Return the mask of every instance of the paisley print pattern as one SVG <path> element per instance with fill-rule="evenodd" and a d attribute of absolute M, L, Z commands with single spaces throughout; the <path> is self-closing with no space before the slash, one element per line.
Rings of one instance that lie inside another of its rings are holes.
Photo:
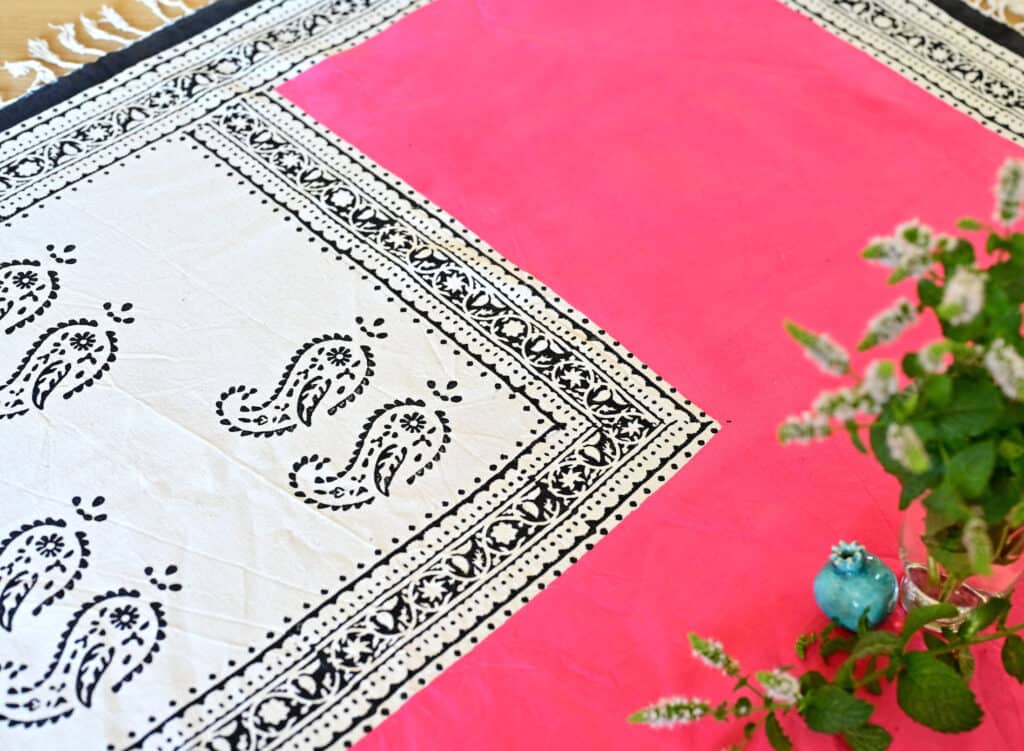
<path fill-rule="evenodd" d="M 61 637 L 50 667 L 41 678 L 31 682 L 22 680 L 21 671 L 12 671 L 0 683 L 4 699 L 0 704 L 0 720 L 14 726 L 42 725 L 68 718 L 79 708 L 91 707 L 101 686 L 117 693 L 152 660 L 165 636 L 166 623 L 162 606 L 156 602 L 145 602 L 137 590 L 117 589 L 93 599 L 74 614 Z"/>
<path fill-rule="evenodd" d="M 32 345 L 28 353 L 14 372 L 0 388 L 0 419 L 17 417 L 34 409 L 43 410 L 52 396 L 58 394 L 64 399 L 68 399 L 90 386 L 101 378 L 115 360 L 118 349 L 116 332 L 104 328 L 95 320 L 79 319 L 62 322 L 50 329 Z"/>
<path fill-rule="evenodd" d="M 393 402 L 377 410 L 366 423 L 357 441 L 355 452 L 346 467 L 339 472 L 331 472 L 331 459 L 314 455 L 300 459 L 289 474 L 289 481 L 297 497 L 322 509 L 343 510 L 358 508 L 376 499 L 389 497 L 396 482 L 411 485 L 438 461 L 450 440 L 451 427 L 444 411 L 428 408 L 424 401 L 410 398 Z"/>
<path fill-rule="evenodd" d="M 56 271 L 43 269 L 40 261 L 30 260 L 0 262 L 0 325 L 6 334 L 11 334 L 19 328 L 33 321 L 45 311 L 56 298 L 59 288 L 59 277 Z"/>
<path fill-rule="evenodd" d="M 242 385 L 231 388 L 224 392 L 216 404 L 216 411 L 221 423 L 231 431 L 246 436 L 273 437 L 292 431 L 300 425 L 310 426 L 314 415 L 323 404 L 328 415 L 333 415 L 363 392 L 374 372 L 374 358 L 369 346 L 355 344 L 350 335 L 330 334 L 313 339 L 298 350 L 286 368 L 274 393 L 264 401 L 259 401 L 258 389 Z"/>
<path fill-rule="evenodd" d="M 80 577 L 87 564 L 90 552 L 85 532 L 69 530 L 65 520 L 48 518 L 24 525 L 0 543 L 0 628 L 11 632 L 14 618 L 23 606 L 35 615 L 68 592 Z"/>

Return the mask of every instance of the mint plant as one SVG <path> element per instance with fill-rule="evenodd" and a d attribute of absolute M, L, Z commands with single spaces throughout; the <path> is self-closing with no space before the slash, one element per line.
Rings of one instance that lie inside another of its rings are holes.
<path fill-rule="evenodd" d="M 964 232 L 983 233 L 980 251 L 967 238 L 938 235 L 917 221 L 898 226 L 892 236 L 872 239 L 862 256 L 889 269 L 889 284 L 914 281 L 916 301 L 901 296 L 869 321 L 856 349 L 865 351 L 893 342 L 925 316 L 935 316 L 943 336 L 894 360 L 878 358 L 857 372 L 846 349 L 830 337 L 787 320 L 785 329 L 822 370 L 846 382 L 819 395 L 810 409 L 783 422 L 777 434 L 783 443 L 805 443 L 845 432 L 859 451 L 871 455 L 901 483 L 900 510 L 921 503 L 926 514 L 922 541 L 928 552 L 927 575 L 934 604 L 913 608 L 899 631 L 870 631 L 865 617 L 854 634 L 830 626 L 798 637 L 794 651 L 802 662 L 816 648 L 827 669 L 797 672 L 788 666 L 746 674 L 718 641 L 689 634 L 694 656 L 732 680 L 734 697 L 717 703 L 701 698 L 671 697 L 631 714 L 630 722 L 665 728 L 709 719 L 743 723 L 744 742 L 762 731 L 775 751 L 789 751 L 794 746 L 785 728 L 795 718 L 814 732 L 841 737 L 853 751 L 885 751 L 893 741 L 889 731 L 872 722 L 875 698 L 894 683 L 898 705 L 912 720 L 943 733 L 968 732 L 979 725 L 984 715 L 970 686 L 975 666 L 973 648 L 986 642 L 1001 642 L 1002 667 L 1015 680 L 1024 684 L 1024 624 L 1007 625 L 1010 602 L 1002 596 L 980 597 L 978 606 L 965 612 L 954 604 L 956 592 L 970 577 L 1019 562 L 1024 550 L 1024 342 L 1021 331 L 1024 296 L 1024 234 L 1011 229 L 1020 217 L 1024 185 L 1024 161 L 1008 160 L 1000 170 L 996 190 L 995 226 L 968 217 L 957 224 Z"/>
<path fill-rule="evenodd" d="M 928 552 L 928 595 L 947 602 L 972 575 L 992 573 L 992 567 L 1016 564 L 1024 551 L 1024 339 L 1021 335 L 1021 306 L 1024 301 L 1024 234 L 1010 229 L 1019 218 L 1024 181 L 1024 162 L 1010 160 L 1001 168 L 996 189 L 996 228 L 975 219 L 962 219 L 957 226 L 968 232 L 984 232 L 983 250 L 979 252 L 967 238 L 938 235 L 917 221 L 903 224 L 889 237 L 874 238 L 863 252 L 865 258 L 890 269 L 889 284 L 916 280 L 916 303 L 903 296 L 869 321 L 857 348 L 861 352 L 892 342 L 926 315 L 937 318 L 943 337 L 903 356 L 899 363 L 884 358 L 873 361 L 859 374 L 852 369 L 848 352 L 829 337 L 787 321 L 786 330 L 823 371 L 848 380 L 846 385 L 818 396 L 811 410 L 786 420 L 778 431 L 782 443 L 806 442 L 846 431 L 859 451 L 873 454 L 884 470 L 901 481 L 900 510 L 920 502 L 925 508 L 924 542 Z"/>
<path fill-rule="evenodd" d="M 898 706 L 913 720 L 941 733 L 969 732 L 979 725 L 984 715 L 969 684 L 974 670 L 973 647 L 1002 639 L 1002 666 L 1011 677 L 1024 684 L 1024 640 L 1016 633 L 1024 630 L 1024 623 L 1008 626 L 1009 601 L 995 597 L 972 611 L 957 630 L 944 627 L 938 634 L 924 629 L 957 614 L 956 606 L 943 603 L 912 610 L 899 632 L 869 630 L 864 618 L 855 635 L 831 626 L 799 637 L 794 651 L 802 661 L 816 645 L 825 663 L 839 656 L 829 677 L 817 670 L 807 670 L 798 675 L 789 666 L 746 674 L 718 641 L 689 634 L 694 657 L 733 680 L 734 698 L 716 703 L 702 698 L 668 697 L 629 716 L 629 722 L 666 728 L 709 719 L 743 723 L 743 739 L 729 749 L 736 751 L 761 731 L 775 751 L 790 751 L 795 747 L 784 726 L 791 720 L 804 723 L 812 732 L 841 737 L 852 751 L 885 751 L 893 741 L 889 731 L 871 721 L 875 709 L 871 699 L 882 694 L 887 684 L 895 684 Z"/>

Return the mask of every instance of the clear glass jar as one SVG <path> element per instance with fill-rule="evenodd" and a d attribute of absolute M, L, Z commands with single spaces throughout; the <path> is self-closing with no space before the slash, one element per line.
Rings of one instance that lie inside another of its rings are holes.
<path fill-rule="evenodd" d="M 908 612 L 917 607 L 945 602 L 955 605 L 961 613 L 953 619 L 936 621 L 930 628 L 937 630 L 943 626 L 954 627 L 962 623 L 972 609 L 994 597 L 1010 597 L 1024 570 L 1024 527 L 1006 531 L 995 545 L 997 556 L 989 575 L 974 575 L 964 579 L 953 578 L 934 558 L 930 557 L 923 539 L 926 531 L 926 508 L 919 502 L 915 502 L 905 511 L 901 532 L 900 556 L 903 569 L 899 597 L 903 609 Z"/>

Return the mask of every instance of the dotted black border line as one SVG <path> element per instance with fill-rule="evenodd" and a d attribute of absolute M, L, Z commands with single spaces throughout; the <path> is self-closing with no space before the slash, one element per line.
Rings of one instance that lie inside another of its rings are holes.
<path fill-rule="evenodd" d="M 205 148 L 215 154 L 240 174 L 265 196 L 295 217 L 297 221 L 333 247 L 340 257 L 356 261 L 354 255 L 335 246 L 295 213 L 296 209 L 279 200 L 252 176 L 248 175 L 225 154 L 218 153 L 210 143 L 202 142 Z M 581 405 L 567 398 L 563 392 L 548 385 L 554 378 L 538 373 L 533 365 L 520 365 L 531 377 L 531 381 L 543 384 L 553 400 L 565 403 L 570 410 L 595 427 L 601 427 L 596 423 L 591 423 L 591 418 Z M 575 352 L 597 372 L 604 372 L 606 364 L 595 361 L 591 354 L 567 341 L 564 334 L 553 331 L 550 326 L 532 314 L 524 315 L 532 321 L 539 331 Z M 274 176 L 284 186 L 284 192 L 291 192 L 305 198 L 310 206 L 323 216 L 325 222 L 339 227 L 361 245 L 366 243 L 365 239 L 352 232 L 344 224 L 324 211 L 316 199 L 312 199 L 300 189 Z M 571 322 L 570 331 L 587 334 L 589 341 L 598 341 L 594 335 L 556 309 L 530 284 L 525 284 L 513 277 L 508 280 L 529 289 L 534 298 L 538 299 L 545 308 L 553 312 L 560 323 Z M 656 422 L 661 422 L 664 418 L 647 405 L 640 402 L 633 393 L 620 389 L 619 395 L 635 409 Z M 432 215 L 432 208 L 419 201 L 415 201 L 405 192 L 385 182 L 379 181 L 396 197 L 400 199 L 411 209 Z M 419 278 L 401 265 L 388 260 L 386 262 L 409 280 L 427 296 L 437 299 L 437 294 Z M 492 280 L 474 273 L 474 277 L 483 287 L 493 289 L 497 297 L 505 301 L 512 310 L 518 309 L 511 299 Z M 446 224 L 441 225 L 464 244 L 465 248 L 490 265 L 494 265 L 493 260 L 480 253 L 476 247 Z M 361 262 L 357 261 L 362 268 L 371 274 L 407 304 L 412 305 L 374 271 Z M 240 153 L 246 154 L 243 144 L 214 128 L 210 128 Z M 484 328 L 474 321 L 466 321 L 467 327 L 475 331 L 482 339 L 487 339 L 489 334 Z M 437 301 L 454 316 L 466 319 L 465 314 L 456 307 L 444 300 Z M 602 353 L 619 362 L 627 371 L 631 369 L 619 354 L 605 348 Z M 249 156 L 266 172 L 274 174 L 264 157 Z M 522 359 L 522 355 L 509 345 L 500 345 L 504 352 L 517 359 Z M 352 164 L 362 171 L 363 176 L 377 177 L 363 165 Z M 278 134 L 284 138 L 290 138 L 277 124 L 271 122 Z M 697 422 L 698 417 L 682 406 L 682 408 L 689 418 Z M 469 266 L 460 257 L 454 256 L 455 263 L 460 266 Z M 662 392 L 658 396 L 669 400 L 674 407 L 680 406 L 677 401 L 671 400 Z M 305 148 L 304 153 L 311 159 L 317 158 L 311 149 Z M 325 171 L 338 171 L 323 162 L 321 168 Z M 426 238 L 425 232 L 415 227 L 416 234 Z M 387 209 L 386 213 L 401 216 L 401 212 Z M 536 403 L 530 400 L 541 413 L 549 416 Z M 449 338 L 456 340 L 455 334 L 444 332 Z M 618 386 L 615 378 L 609 377 L 609 382 Z M 261 113 L 252 108 L 247 108 L 261 117 Z M 508 271 L 499 268 L 498 272 L 503 275 Z M 433 324 L 443 329 L 437 322 L 432 320 Z M 369 200 L 380 201 L 370 195 Z M 293 139 L 292 147 L 297 148 Z M 193 138 L 198 139 L 192 130 Z M 558 421 L 551 417 L 552 422 Z"/>
<path fill-rule="evenodd" d="M 248 94 L 274 87 L 292 72 L 309 65 L 312 61 L 364 37 L 371 36 L 419 7 L 423 0 L 409 0 L 395 11 L 362 30 L 355 30 L 348 36 L 309 52 L 301 58 L 259 82 L 246 85 L 245 78 L 256 74 L 259 68 L 274 61 L 287 63 L 287 56 L 296 50 L 283 50 L 271 57 L 249 66 L 246 73 L 205 90 L 200 94 L 183 102 L 180 106 L 164 112 L 157 118 L 147 119 L 142 127 L 134 131 L 123 133 L 114 140 L 89 153 L 42 174 L 2 195 L 1 203 L 13 202 L 23 193 L 36 187 L 44 180 L 59 180 L 60 173 L 102 153 L 117 147 L 161 122 L 180 118 L 184 121 L 169 132 L 176 132 L 195 122 L 223 104 Z M 68 126 L 62 131 L 29 147 L 33 149 L 43 148 L 67 132 L 84 127 L 86 120 Z M 382 0 L 381 6 L 374 6 L 354 15 L 346 16 L 346 24 L 378 11 L 390 0 Z M 8 139 L 0 141 L 0 147 L 35 130 L 50 120 L 32 125 Z M 14 210 L 9 216 L 31 207 L 37 202 L 45 199 L 71 182 L 59 188 L 53 189 L 19 209 Z M 321 35 L 304 40 L 303 45 L 310 45 L 337 28 L 327 30 Z M 144 93 L 168 86 L 166 79 L 142 91 Z M 229 33 L 232 28 L 200 45 L 196 49 L 216 41 Z M 203 99 L 222 97 L 216 104 L 204 106 Z M 141 148 L 162 138 L 163 134 L 145 141 Z M 200 108 L 200 115 L 188 116 L 189 109 Z M 69 111 L 76 109 L 92 100 L 77 103 Z M 166 60 L 159 65 L 170 64 L 174 60 Z M 307 10 L 288 19 L 293 20 Z M 0 219 L 7 218 L 0 213 Z M 239 86 L 246 87 L 238 91 Z"/>
<path fill-rule="evenodd" d="M 214 150 L 211 145 L 201 140 L 196 132 L 197 128 L 187 134 L 195 141 L 214 154 L 238 174 L 245 178 L 246 180 L 279 206 L 290 213 L 296 221 L 305 226 L 307 230 L 321 239 L 330 246 L 334 247 L 339 256 L 350 262 L 358 263 L 360 267 L 372 274 L 377 279 L 387 286 L 390 291 L 413 309 L 418 311 L 418 308 L 407 300 L 384 280 L 380 279 L 373 270 L 365 266 L 356 258 L 350 254 L 341 254 L 334 243 L 326 239 L 319 231 L 312 228 L 308 223 L 295 213 L 295 210 L 268 193 L 250 176 L 241 171 L 240 167 L 222 154 Z M 265 656 L 267 652 L 279 645 L 289 634 L 297 633 L 299 623 L 303 622 L 311 613 L 303 617 L 302 621 L 298 622 L 287 630 L 284 635 L 280 636 L 275 643 L 267 646 L 260 654 L 227 676 L 220 678 L 219 683 L 204 692 L 202 696 L 191 702 L 180 707 L 172 714 L 136 741 L 132 748 L 136 748 L 144 741 L 161 730 L 170 721 L 181 717 L 188 708 L 202 704 L 208 696 L 212 692 L 232 678 L 238 676 L 245 668 L 254 663 L 258 663 L 260 659 Z M 690 415 L 689 411 L 675 400 L 665 395 L 659 386 L 654 383 L 648 375 L 639 371 L 634 364 L 630 363 L 611 347 L 605 347 L 605 352 L 614 361 L 618 361 L 624 368 L 628 375 L 639 379 L 649 387 L 658 392 L 670 403 L 675 411 L 682 412 L 692 419 L 688 420 L 697 426 L 697 430 L 689 437 L 686 446 L 691 440 L 695 440 L 700 436 L 705 434 L 715 424 L 712 420 L 701 421 L 694 416 Z M 399 190 L 392 185 L 385 183 L 386 187 L 412 206 L 418 206 L 421 210 L 430 212 L 437 220 L 436 211 L 412 201 Z M 545 305 L 557 315 L 560 320 L 570 322 L 576 330 L 583 328 L 563 312 L 554 307 L 546 297 L 540 296 Z M 447 514 L 436 521 L 424 528 L 419 535 L 408 540 L 406 545 L 419 539 L 427 531 L 440 523 L 441 519 L 447 518 Z M 373 568 L 355 581 L 360 581 L 378 566 L 383 565 L 383 560 L 374 564 Z M 326 600 L 313 612 L 318 614 L 330 603 Z M 605 372 L 606 376 L 613 376 L 613 381 L 621 380 L 621 378 L 614 378 L 614 374 L 608 373 L 606 367 L 597 369 Z M 217 723 L 220 717 L 207 724 L 205 730 Z M 446 224 L 445 227 L 456 236 L 460 234 Z M 354 583 L 338 591 L 338 596 L 355 584 Z M 389 554 L 387 560 L 401 551 L 397 549 Z M 514 460 L 509 463 L 508 467 L 516 462 L 523 455 L 522 453 Z M 590 332 L 586 332 L 589 339 L 598 339 Z M 502 471 L 492 477 L 492 479 L 503 474 L 506 470 Z M 467 247 L 471 247 L 475 249 L 475 245 L 467 243 Z M 439 329 L 444 330 L 439 324 L 433 322 Z M 490 480 L 481 490 L 490 486 Z M 556 424 L 553 428 L 557 427 L 557 421 L 550 420 Z M 362 169 L 366 169 L 364 165 L 359 165 Z M 294 192 L 301 195 L 300 191 L 295 190 Z M 546 434 L 537 441 L 542 441 Z M 295 663 L 288 668 L 295 668 Z M 581 441 L 578 437 L 576 445 Z M 664 464 L 658 466 L 659 470 Z M 366 170 L 370 175 L 374 174 Z M 352 616 L 358 616 L 358 612 Z M 423 315 L 430 320 L 429 316 Z M 505 269 L 500 270 L 507 273 Z M 454 510 L 447 513 L 453 513 Z"/>
<path fill-rule="evenodd" d="M 811 20 L 820 27 L 868 54 L 911 81 L 920 85 L 935 96 L 994 131 L 1024 145 L 1024 131 L 1019 131 L 984 112 L 975 105 L 947 88 L 918 68 L 911 67 L 904 61 L 882 48 L 875 42 L 858 33 L 839 24 L 803 0 L 777 0 Z M 864 26 L 861 21 L 843 12 L 844 17 L 851 22 Z M 872 34 L 881 35 L 882 31 L 872 29 Z M 937 68 L 933 65 L 928 65 L 924 67 Z"/>

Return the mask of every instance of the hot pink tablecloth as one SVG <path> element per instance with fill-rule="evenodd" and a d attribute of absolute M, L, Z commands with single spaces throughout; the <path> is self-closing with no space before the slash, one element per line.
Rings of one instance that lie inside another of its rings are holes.
<path fill-rule="evenodd" d="M 725 428 L 698 457 L 560 580 L 363 741 L 362 751 L 714 749 L 739 739 L 740 729 L 711 722 L 667 734 L 625 724 L 628 712 L 666 693 L 726 697 L 728 682 L 690 659 L 686 631 L 719 637 L 750 669 L 793 662 L 794 636 L 824 623 L 811 598 L 810 582 L 835 540 L 857 538 L 895 566 L 899 523 L 895 483 L 841 439 L 813 449 L 778 448 L 773 433 L 782 416 L 803 408 L 828 380 L 815 373 L 781 332 L 784 315 L 855 342 L 867 317 L 897 296 L 857 254 L 866 239 L 914 216 L 945 230 L 964 213 L 988 216 L 994 170 L 1016 148 L 870 58 L 771 0 L 650 0 L 640 3 L 527 0 L 439 0 L 374 39 L 301 75 L 283 88 L 285 95 L 464 222 L 498 250 L 555 289 L 721 422 Z M 888 700 L 875 718 L 895 733 L 894 749 L 1006 749 L 1024 746 L 1021 690 L 1002 674 L 997 649 L 984 649 L 973 684 L 988 715 L 982 728 L 967 736 L 941 736 L 911 723 Z M 798 748 L 831 748 L 835 742 L 790 723 Z"/>

